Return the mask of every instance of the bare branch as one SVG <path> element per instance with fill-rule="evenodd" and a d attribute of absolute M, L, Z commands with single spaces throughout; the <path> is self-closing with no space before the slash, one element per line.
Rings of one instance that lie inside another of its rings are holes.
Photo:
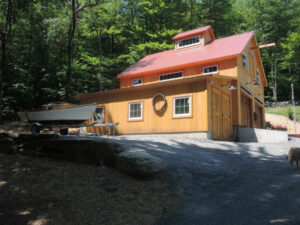
<path fill-rule="evenodd" d="M 76 8 L 75 14 L 77 14 L 81 11 L 85 10 L 87 8 L 93 7 L 99 4 L 99 0 L 96 0 L 95 3 L 91 4 L 88 4 L 78 8 L 77 10 Z"/>

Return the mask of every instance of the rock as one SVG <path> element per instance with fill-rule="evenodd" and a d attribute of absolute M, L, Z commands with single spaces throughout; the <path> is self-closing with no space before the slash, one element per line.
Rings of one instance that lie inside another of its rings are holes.
<path fill-rule="evenodd" d="M 11 154 L 12 154 L 16 153 L 18 149 L 16 144 L 13 138 L 12 139 L 9 133 L 0 133 L 0 153 Z"/>
<path fill-rule="evenodd" d="M 116 159 L 116 168 L 121 172 L 128 173 L 126 174 L 142 177 L 147 177 L 152 176 L 162 171 L 166 168 L 166 162 L 161 159 L 157 157 L 153 156 L 142 150 L 138 149 L 129 149 L 131 150 L 124 151 L 119 154 L 118 155 Z"/>
<path fill-rule="evenodd" d="M 92 158 L 92 163 L 95 163 L 99 165 L 105 164 L 103 165 L 112 165 L 115 158 L 114 150 L 110 144 L 109 142 L 103 141 L 91 141 L 89 142 L 89 146 L 88 155 L 91 160 Z"/>
<path fill-rule="evenodd" d="M 116 143 L 115 148 L 115 154 L 120 154 L 122 152 L 130 150 L 130 147 L 128 146 L 123 145 L 119 144 Z"/>

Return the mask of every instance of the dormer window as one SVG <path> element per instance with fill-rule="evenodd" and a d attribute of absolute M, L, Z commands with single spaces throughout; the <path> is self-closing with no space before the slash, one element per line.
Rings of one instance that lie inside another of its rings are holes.
<path fill-rule="evenodd" d="M 185 39 L 179 40 L 178 43 L 178 47 L 181 48 L 195 45 L 200 43 L 200 35 L 197 36 Z"/>

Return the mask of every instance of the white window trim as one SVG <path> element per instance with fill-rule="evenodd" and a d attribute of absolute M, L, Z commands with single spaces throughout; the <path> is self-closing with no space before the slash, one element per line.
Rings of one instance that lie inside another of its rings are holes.
<path fill-rule="evenodd" d="M 191 98 L 192 100 L 191 96 L 181 96 L 179 97 L 174 97 L 173 100 L 173 117 L 186 117 L 191 116 L 191 108 L 192 102 Z M 175 103 L 177 99 L 183 99 L 185 98 L 189 98 L 189 103 L 190 101 L 189 108 L 189 113 L 187 114 L 175 114 L 176 110 L 175 112 L 175 108 L 176 104 Z"/>
<path fill-rule="evenodd" d="M 172 72 L 164 74 L 160 74 L 158 79 L 160 83 L 161 82 L 164 82 L 172 80 L 183 79 L 184 75 L 183 71 L 175 71 L 177 72 Z M 177 78 L 173 78 L 164 80 L 160 80 L 160 77 L 166 75 L 170 74 L 174 74 L 175 73 L 182 73 L 182 76 Z"/>
<path fill-rule="evenodd" d="M 207 75 L 208 74 L 217 74 L 219 72 L 218 67 L 218 65 L 211 65 L 213 66 L 209 66 L 203 67 L 203 74 Z M 217 71 L 213 72 L 211 72 L 205 73 L 205 68 L 213 67 L 216 66 L 217 67 Z"/>
<path fill-rule="evenodd" d="M 261 82 L 261 74 L 258 68 L 256 71 L 256 78 L 256 79 L 258 83 L 259 85 Z M 258 77 L 260 78 L 258 79 L 257 80 Z M 259 76 L 258 75 L 259 73 Z"/>
<path fill-rule="evenodd" d="M 245 68 L 243 64 L 243 67 L 248 70 L 249 70 L 249 62 L 248 57 L 246 53 L 242 53 L 242 63 L 244 63 L 243 55 L 244 57 L 245 55 L 246 61 L 246 66 Z"/>
<path fill-rule="evenodd" d="M 99 121 L 102 122 L 103 122 L 105 118 L 105 107 L 104 106 L 100 106 L 98 107 L 97 105 L 96 109 L 99 108 L 103 108 L 103 121 Z M 94 116 L 93 114 L 92 121 L 93 122 L 99 122 L 96 120 L 94 120 Z"/>
<path fill-rule="evenodd" d="M 187 47 L 196 45 L 201 44 L 201 35 L 195 35 L 197 36 L 193 36 L 188 38 L 178 40 L 177 47 L 178 49 Z M 182 41 L 187 40 L 195 37 L 199 37 L 199 42 L 187 45 L 181 46 L 179 46 L 179 41 Z"/>
<path fill-rule="evenodd" d="M 132 102 L 128 104 L 128 120 L 142 120 L 143 118 L 143 102 Z M 141 115 L 140 117 L 136 117 L 132 118 L 130 116 L 131 111 L 131 107 L 129 107 L 133 104 L 141 104 Z"/>

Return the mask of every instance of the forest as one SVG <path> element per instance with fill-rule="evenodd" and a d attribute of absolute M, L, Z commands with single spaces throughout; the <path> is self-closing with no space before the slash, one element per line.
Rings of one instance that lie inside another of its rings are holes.
<path fill-rule="evenodd" d="M 180 32 L 207 25 L 211 25 L 217 39 L 218 38 L 254 30 L 259 44 L 276 43 L 276 47 L 260 50 L 268 83 L 265 94 L 268 101 L 285 101 L 291 99 L 291 84 L 294 83 L 296 99 L 300 99 L 300 0 L 110 0 L 5 0 L 0 2 L 0 114 L 2 119 L 10 119 L 15 117 L 15 112 L 24 109 L 31 109 L 52 101 L 61 101 L 76 102 L 76 94 L 114 89 L 119 86 L 116 76 L 129 66 L 148 54 L 174 48 L 172 37 Z"/>

